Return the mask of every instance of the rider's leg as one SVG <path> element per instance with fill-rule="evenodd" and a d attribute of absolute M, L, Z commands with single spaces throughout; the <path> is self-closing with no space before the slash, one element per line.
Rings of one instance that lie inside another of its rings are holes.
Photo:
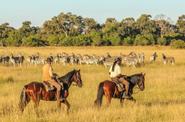
<path fill-rule="evenodd" d="M 60 95 L 61 89 L 61 85 L 54 80 L 53 79 L 49 81 L 48 81 L 51 85 L 55 86 L 57 90 L 57 97 L 56 95 L 57 99 L 57 102 L 60 103 Z"/>
<path fill-rule="evenodd" d="M 119 82 L 122 82 L 125 86 L 125 96 L 128 96 L 129 94 L 129 82 L 123 78 L 118 79 L 121 81 Z"/>

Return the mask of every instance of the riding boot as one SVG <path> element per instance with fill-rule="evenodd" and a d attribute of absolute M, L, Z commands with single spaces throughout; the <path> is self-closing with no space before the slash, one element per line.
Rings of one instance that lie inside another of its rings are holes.
<path fill-rule="evenodd" d="M 130 98 L 129 91 L 129 82 L 125 81 L 127 80 L 122 80 L 122 82 L 125 86 L 125 91 L 123 95 L 123 98 L 129 99 Z"/>

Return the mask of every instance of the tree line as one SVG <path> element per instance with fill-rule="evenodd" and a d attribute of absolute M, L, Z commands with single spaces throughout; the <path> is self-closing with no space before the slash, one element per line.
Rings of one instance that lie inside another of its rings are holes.
<path fill-rule="evenodd" d="M 176 48 L 185 48 L 185 15 L 181 15 L 178 19 L 175 24 L 172 24 L 164 15 L 160 15 L 153 20 L 151 15 L 143 14 L 137 19 L 131 17 L 125 18 L 121 21 L 118 21 L 114 18 L 107 18 L 105 23 L 101 24 L 96 22 L 93 18 L 85 18 L 81 16 L 75 15 L 71 13 L 61 13 L 57 16 L 55 16 L 51 19 L 44 22 L 42 26 L 38 27 L 32 26 L 30 21 L 24 21 L 21 27 L 17 29 L 9 25 L 9 23 L 4 23 L 0 25 L 0 45 L 3 46 L 107 46 L 114 45 L 112 46 L 121 45 L 171 45 Z"/>

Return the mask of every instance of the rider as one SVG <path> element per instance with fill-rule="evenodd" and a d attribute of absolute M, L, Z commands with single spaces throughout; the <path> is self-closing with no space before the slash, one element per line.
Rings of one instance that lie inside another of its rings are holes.
<path fill-rule="evenodd" d="M 125 87 L 125 95 L 124 93 L 122 97 L 126 98 L 130 98 L 129 91 L 129 82 L 126 80 L 125 79 L 121 73 L 121 66 L 120 68 L 122 60 L 120 57 L 117 57 L 114 62 L 112 66 L 110 68 L 109 73 L 110 77 L 112 80 L 113 81 L 117 84 L 122 83 Z"/>
<path fill-rule="evenodd" d="M 47 82 L 55 87 L 56 87 L 57 91 L 57 97 L 56 95 L 57 99 L 57 102 L 60 103 L 60 92 L 62 88 L 63 90 L 63 84 L 59 84 L 56 80 L 56 76 L 54 75 L 53 70 L 51 63 L 52 62 L 50 58 L 47 58 L 46 62 L 47 62 L 43 67 L 42 71 L 43 69 L 43 81 L 47 81 Z"/>

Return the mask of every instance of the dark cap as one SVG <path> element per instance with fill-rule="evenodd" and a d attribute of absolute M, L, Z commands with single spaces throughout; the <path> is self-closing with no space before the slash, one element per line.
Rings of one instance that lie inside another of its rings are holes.
<path fill-rule="evenodd" d="M 122 58 L 120 57 L 116 57 L 115 60 L 115 62 L 120 61 L 122 61 Z"/>
<path fill-rule="evenodd" d="M 47 58 L 46 61 L 47 63 L 51 63 L 51 61 L 52 63 L 51 58 Z"/>

